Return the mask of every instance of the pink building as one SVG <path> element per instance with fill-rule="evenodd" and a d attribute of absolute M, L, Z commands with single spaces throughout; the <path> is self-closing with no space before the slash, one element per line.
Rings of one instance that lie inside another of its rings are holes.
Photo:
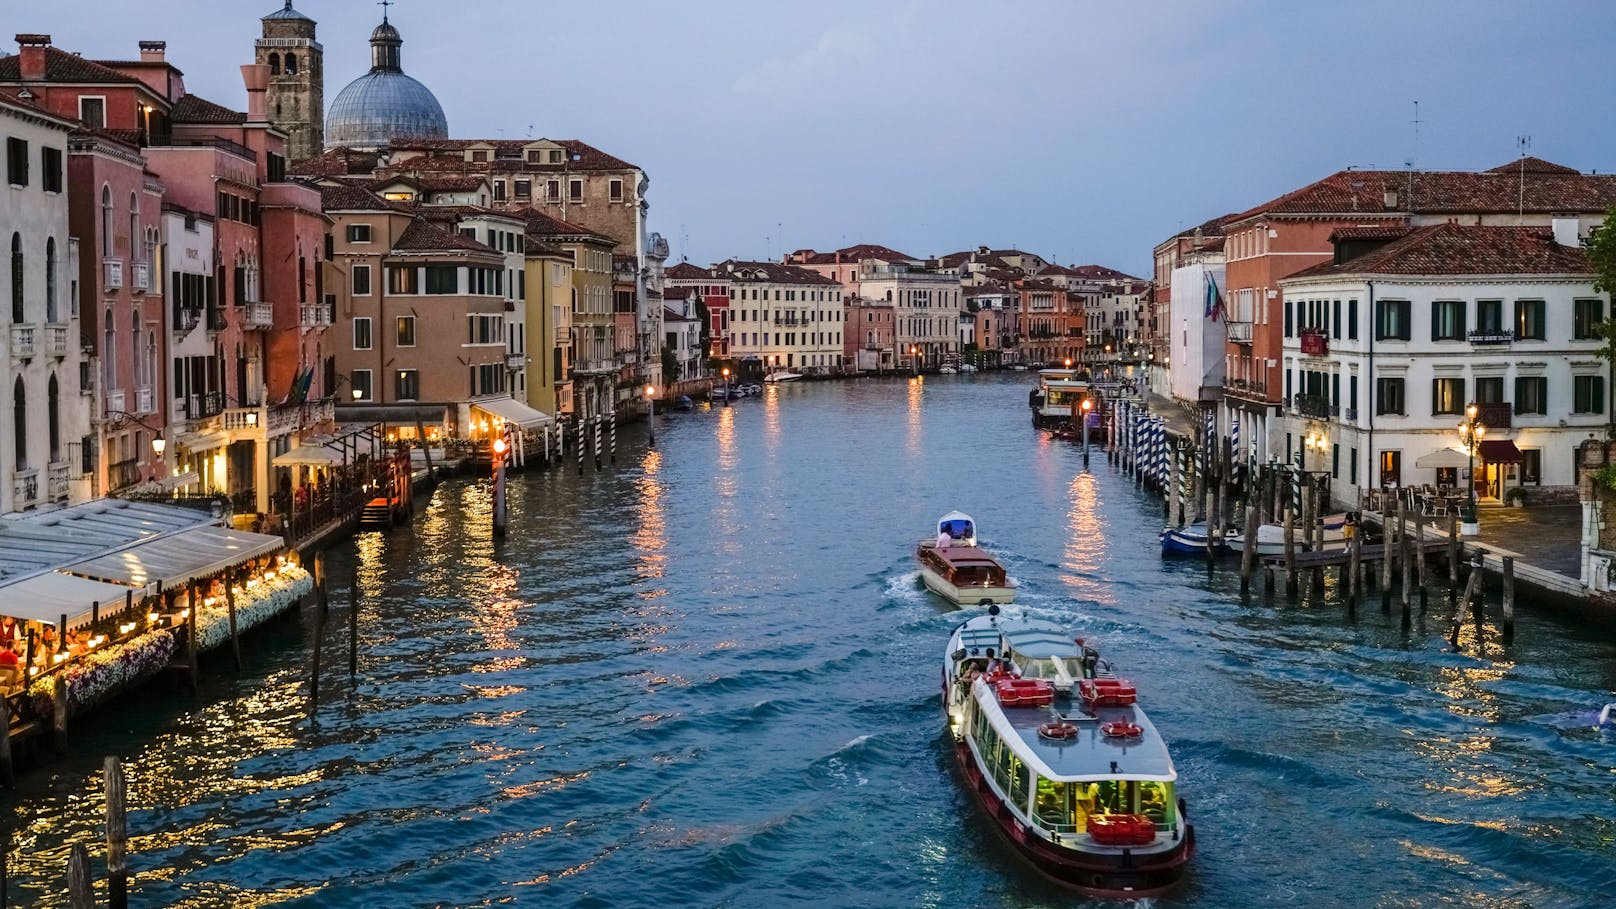
<path fill-rule="evenodd" d="M 891 302 L 883 300 L 865 300 L 855 295 L 845 300 L 847 325 L 843 335 L 845 365 L 860 371 L 877 372 L 895 369 L 899 359 L 896 353 L 896 306 Z"/>

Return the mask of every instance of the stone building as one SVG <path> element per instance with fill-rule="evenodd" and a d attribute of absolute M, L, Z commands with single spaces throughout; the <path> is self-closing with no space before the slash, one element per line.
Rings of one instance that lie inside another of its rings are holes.
<path fill-rule="evenodd" d="M 323 49 L 316 39 L 316 22 L 293 8 L 291 0 L 286 0 L 284 8 L 262 17 L 262 37 L 256 41 L 255 63 L 269 67 L 270 78 L 266 102 L 270 121 L 287 136 L 286 153 L 290 160 L 297 161 L 320 154 L 324 148 Z"/>

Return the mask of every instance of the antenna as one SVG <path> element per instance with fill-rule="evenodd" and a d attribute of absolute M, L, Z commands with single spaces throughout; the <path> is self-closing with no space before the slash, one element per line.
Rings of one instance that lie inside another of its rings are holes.
<path fill-rule="evenodd" d="M 1517 144 L 1520 157 L 1519 187 L 1518 198 L 1518 224 L 1524 223 L 1524 200 L 1525 160 L 1531 147 L 1532 137 L 1524 134 L 1517 137 Z"/>
<path fill-rule="evenodd" d="M 1414 116 L 1412 122 L 1413 127 L 1414 149 L 1413 155 L 1407 163 L 1410 170 L 1414 169 L 1419 152 L 1420 126 L 1422 122 L 1419 115 L 1419 100 L 1414 100 L 1413 104 Z"/>

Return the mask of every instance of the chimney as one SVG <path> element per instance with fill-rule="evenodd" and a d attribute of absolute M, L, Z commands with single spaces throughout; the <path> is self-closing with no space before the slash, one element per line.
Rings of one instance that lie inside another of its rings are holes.
<path fill-rule="evenodd" d="M 270 67 L 265 64 L 247 64 L 240 67 L 248 98 L 247 122 L 252 123 L 262 123 L 267 121 L 265 96 L 270 76 Z"/>
<path fill-rule="evenodd" d="M 142 63 L 164 63 L 166 58 L 166 41 L 155 40 L 139 41 L 140 59 Z"/>
<path fill-rule="evenodd" d="M 1580 247 L 1579 222 L 1577 218 L 1553 218 L 1552 223 L 1553 235 L 1556 243 L 1563 246 L 1572 247 Z"/>
<path fill-rule="evenodd" d="M 14 37 L 19 46 L 19 58 L 20 76 L 22 81 L 43 81 L 46 73 L 46 50 L 51 42 L 51 36 L 47 34 L 18 34 Z"/>
<path fill-rule="evenodd" d="M 1385 209 L 1390 210 L 1394 210 L 1398 208 L 1399 198 L 1399 193 L 1395 186 L 1388 184 L 1383 188 L 1383 204 Z"/>

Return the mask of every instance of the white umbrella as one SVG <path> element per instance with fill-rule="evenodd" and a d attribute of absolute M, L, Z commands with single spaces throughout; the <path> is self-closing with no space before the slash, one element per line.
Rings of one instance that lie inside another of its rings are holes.
<path fill-rule="evenodd" d="M 1450 448 L 1443 448 L 1426 454 L 1418 458 L 1415 462 L 1415 466 L 1422 469 L 1445 468 L 1458 468 L 1468 466 L 1470 457 L 1465 452 Z"/>

